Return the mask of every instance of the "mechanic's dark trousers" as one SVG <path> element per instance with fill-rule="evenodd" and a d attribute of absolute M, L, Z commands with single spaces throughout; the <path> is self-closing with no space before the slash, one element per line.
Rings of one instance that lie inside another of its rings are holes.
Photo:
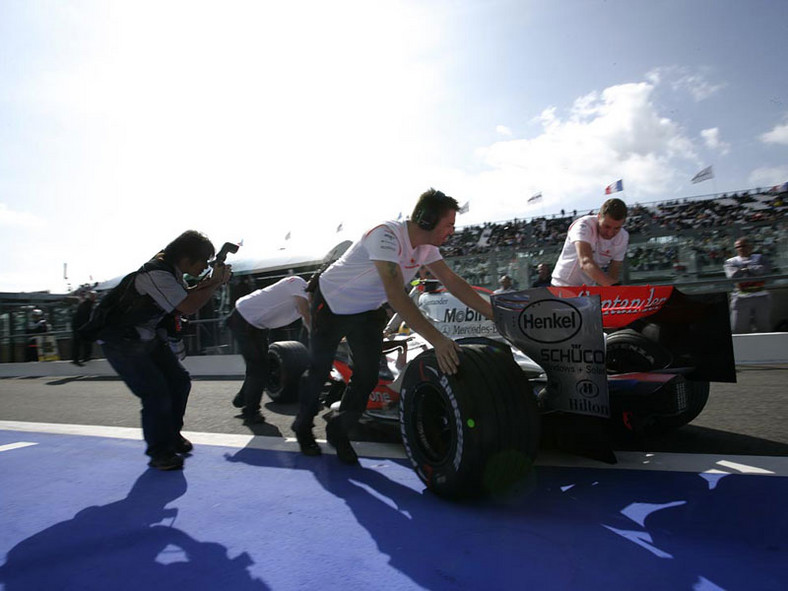
<path fill-rule="evenodd" d="M 92 342 L 87 340 L 82 339 L 77 331 L 73 331 L 72 336 L 72 360 L 75 362 L 86 362 L 90 360 L 92 356 Z"/>
<path fill-rule="evenodd" d="M 239 345 L 240 352 L 245 362 L 245 379 L 238 397 L 244 401 L 243 416 L 253 416 L 259 412 L 261 405 L 261 400 L 267 383 L 268 371 L 268 341 L 269 333 L 268 329 L 259 329 L 248 323 L 237 310 L 233 310 L 227 321 L 227 325 Z"/>
<path fill-rule="evenodd" d="M 350 381 L 343 395 L 338 412 L 334 412 L 326 428 L 346 437 L 351 428 L 356 424 L 366 407 L 369 396 L 378 382 L 382 347 L 382 333 L 387 321 L 386 311 L 382 308 L 356 314 L 344 315 L 333 314 L 318 288 L 314 294 L 311 311 L 312 315 L 312 328 L 310 344 L 310 366 L 303 379 L 299 395 L 300 408 L 292 427 L 295 432 L 302 432 L 311 429 L 314 417 L 319 413 L 320 404 L 319 399 L 322 388 L 329 375 L 337 348 L 342 338 L 346 338 L 351 351 L 353 371 Z"/>
<path fill-rule="evenodd" d="M 105 342 L 102 346 L 106 359 L 130 389 L 142 402 L 141 420 L 144 438 L 147 444 L 146 454 L 154 458 L 170 455 L 175 452 L 175 445 L 179 438 L 191 386 L 190 376 L 166 343 L 158 339 L 150 341 L 132 340 L 121 340 Z"/>

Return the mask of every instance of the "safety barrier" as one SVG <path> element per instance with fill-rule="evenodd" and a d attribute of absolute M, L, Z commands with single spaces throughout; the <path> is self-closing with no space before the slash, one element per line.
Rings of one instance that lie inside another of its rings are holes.
<path fill-rule="evenodd" d="M 766 333 L 733 335 L 734 356 L 737 366 L 750 366 L 780 364 L 788 364 L 788 333 Z M 13 363 L 0 364 L 0 378 L 15 377 L 29 377 L 108 376 L 117 375 L 105 359 L 90 360 L 83 368 L 68 361 Z M 193 377 L 213 377 L 242 378 L 245 372 L 245 367 L 242 357 L 236 354 L 228 355 L 207 355 L 186 357 L 183 364 Z"/>

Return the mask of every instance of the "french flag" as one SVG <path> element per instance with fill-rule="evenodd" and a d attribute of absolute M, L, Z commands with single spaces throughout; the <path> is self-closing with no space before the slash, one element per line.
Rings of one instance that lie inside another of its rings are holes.
<path fill-rule="evenodd" d="M 623 191 L 623 181 L 620 179 L 615 182 L 607 186 L 605 190 L 605 194 L 610 194 Z"/>

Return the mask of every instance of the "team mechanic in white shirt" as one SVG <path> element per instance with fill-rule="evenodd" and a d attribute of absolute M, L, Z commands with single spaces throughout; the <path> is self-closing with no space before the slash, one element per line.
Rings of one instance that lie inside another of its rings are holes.
<path fill-rule="evenodd" d="M 300 395 L 300 409 L 292 427 L 304 455 L 319 455 L 321 451 L 312 434 L 313 420 L 319 409 L 319 393 L 329 374 L 337 347 L 342 338 L 346 338 L 353 356 L 353 374 L 339 407 L 327 424 L 327 440 L 336 450 L 339 461 L 355 465 L 359 460 L 348 438 L 348 431 L 359 419 L 378 380 L 383 333 L 388 317 L 382 306 L 387 302 L 409 327 L 423 336 L 434 348 L 441 371 L 454 375 L 459 364 L 459 345 L 439 332 L 407 295 L 405 289 L 423 264 L 453 294 L 468 306 L 492 320 L 492 305 L 476 293 L 468 283 L 453 272 L 443 260 L 438 248 L 452 235 L 459 205 L 456 200 L 432 188 L 421 195 L 409 221 L 382 223 L 364 234 L 343 256 L 320 275 L 312 303 L 311 360 Z"/>
<path fill-rule="evenodd" d="M 627 206 L 621 199 L 611 198 L 604 202 L 597 215 L 588 215 L 578 218 L 570 225 L 562 251 L 552 273 L 552 286 L 569 286 L 592 285 L 610 286 L 620 282 L 620 274 L 629 241 L 629 233 L 623 228 L 627 215 Z"/>
<path fill-rule="evenodd" d="M 288 276 L 271 285 L 253 292 L 237 300 L 235 308 L 227 320 L 227 325 L 239 345 L 240 352 L 245 362 L 245 379 L 240 390 L 233 399 L 233 405 L 243 409 L 241 415 L 246 425 L 262 423 L 266 421 L 260 411 L 263 393 L 267 385 L 268 371 L 268 363 L 269 331 L 295 322 L 299 317 L 303 319 L 305 326 L 310 326 L 309 302 L 305 280 L 297 276 Z"/>

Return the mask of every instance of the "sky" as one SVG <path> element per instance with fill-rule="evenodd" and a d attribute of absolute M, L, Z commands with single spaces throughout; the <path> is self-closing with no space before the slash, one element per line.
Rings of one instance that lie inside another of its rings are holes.
<path fill-rule="evenodd" d="M 216 244 L 244 241 L 239 255 L 266 257 L 300 249 L 328 249 L 341 239 L 353 239 L 380 221 L 409 215 L 419 194 L 432 186 L 470 205 L 457 226 L 599 208 L 607 186 L 621 178 L 625 190 L 617 195 L 632 204 L 771 186 L 788 181 L 788 2 L 781 0 L 331 0 L 300 1 L 0 0 L 0 245 L 7 259 L 0 275 L 0 291 L 67 291 L 87 282 L 108 280 L 135 269 L 187 228 L 204 232 Z M 714 178 L 694 185 L 690 179 L 706 166 L 713 166 Z"/>

